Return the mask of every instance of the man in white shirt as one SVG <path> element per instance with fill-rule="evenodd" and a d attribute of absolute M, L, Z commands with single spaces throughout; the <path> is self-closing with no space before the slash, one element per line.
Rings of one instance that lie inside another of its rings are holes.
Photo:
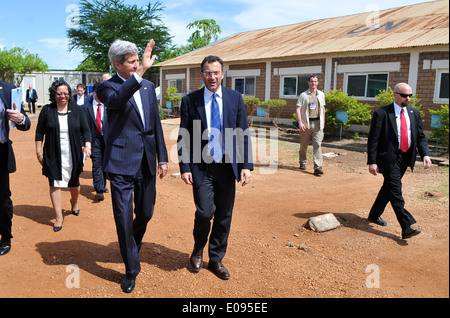
<path fill-rule="evenodd" d="M 323 140 L 324 134 L 323 130 L 325 125 L 325 96 L 323 92 L 317 89 L 319 83 L 317 75 L 311 75 L 308 82 L 309 86 L 309 89 L 301 94 L 298 100 L 296 111 L 300 133 L 300 145 L 301 143 L 299 154 L 300 170 L 306 170 L 307 153 L 307 149 L 312 139 L 314 166 L 314 175 L 319 175 L 323 174 L 323 170 L 322 165 L 323 161 L 321 148 L 321 144 Z"/>

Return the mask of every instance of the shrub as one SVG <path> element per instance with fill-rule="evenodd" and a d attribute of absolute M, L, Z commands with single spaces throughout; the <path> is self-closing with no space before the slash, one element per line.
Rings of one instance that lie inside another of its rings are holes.
<path fill-rule="evenodd" d="M 432 137 L 440 140 L 445 147 L 447 148 L 447 153 L 448 151 L 449 139 L 449 105 L 441 105 L 441 109 L 439 110 L 429 110 L 429 112 L 433 115 L 439 115 L 440 117 L 439 123 L 441 124 L 441 127 L 432 127 Z"/>
<path fill-rule="evenodd" d="M 363 125 L 368 124 L 371 118 L 371 105 L 358 102 L 354 96 L 348 96 L 348 94 L 344 94 L 341 89 L 337 90 L 333 90 L 325 95 L 326 105 L 326 128 L 333 136 L 337 134 L 341 123 L 344 127 L 348 127 L 353 124 L 361 124 Z M 348 112 L 348 123 L 342 123 L 336 119 L 336 111 L 341 111 Z"/>
<path fill-rule="evenodd" d="M 282 108 L 288 103 L 284 100 L 280 99 L 271 99 L 262 103 L 262 107 L 264 107 L 269 113 L 269 117 L 276 128 L 278 128 L 278 126 L 277 121 L 280 115 Z"/>
<path fill-rule="evenodd" d="M 247 115 L 249 118 L 249 125 L 252 126 L 253 126 L 253 116 L 258 107 L 261 103 L 259 98 L 253 97 L 244 97 L 243 99 L 246 109 Z"/>

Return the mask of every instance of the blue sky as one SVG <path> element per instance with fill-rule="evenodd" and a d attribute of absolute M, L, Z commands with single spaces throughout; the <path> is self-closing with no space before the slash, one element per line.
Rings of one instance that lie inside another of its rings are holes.
<path fill-rule="evenodd" d="M 222 29 L 221 39 L 240 32 L 325 18 L 335 17 L 386 9 L 417 3 L 430 2 L 426 0 L 351 0 L 343 2 L 332 0 L 303 1 L 299 0 L 234 0 L 216 1 L 194 0 L 159 0 L 165 8 L 162 14 L 164 23 L 170 29 L 174 44 L 183 45 L 194 30 L 187 30 L 186 25 L 191 22 L 202 19 L 214 19 Z M 79 4 L 79 0 L 26 0 L 12 1 L 2 0 L 0 15 L 0 49 L 10 49 L 15 46 L 27 49 L 30 53 L 37 54 L 48 64 L 50 69 L 74 69 L 83 59 L 82 53 L 78 51 L 68 52 L 66 33 L 70 15 L 74 14 L 74 10 Z M 125 0 L 125 4 L 136 4 L 140 7 L 148 4 L 150 0 Z"/>

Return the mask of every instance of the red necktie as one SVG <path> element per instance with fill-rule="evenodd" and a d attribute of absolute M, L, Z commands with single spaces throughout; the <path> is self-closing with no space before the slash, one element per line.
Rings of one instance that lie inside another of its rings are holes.
<path fill-rule="evenodd" d="M 97 132 L 97 136 L 100 136 L 102 132 L 101 125 L 101 104 L 98 104 L 96 120 Z"/>
<path fill-rule="evenodd" d="M 401 134 L 401 138 L 400 149 L 404 152 L 406 152 L 407 151 L 409 147 L 408 142 L 408 134 L 407 123 L 404 112 L 404 109 L 401 110 L 400 118 Z"/>

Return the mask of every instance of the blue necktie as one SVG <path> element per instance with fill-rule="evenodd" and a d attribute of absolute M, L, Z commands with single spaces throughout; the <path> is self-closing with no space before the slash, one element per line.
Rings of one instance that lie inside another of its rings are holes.
<path fill-rule="evenodd" d="M 210 140 L 211 148 L 211 155 L 216 163 L 222 161 L 223 152 L 222 154 L 221 131 L 221 121 L 220 114 L 219 105 L 216 99 L 217 94 L 213 94 L 213 97 L 211 105 L 211 120 L 210 124 L 211 132 Z"/>

